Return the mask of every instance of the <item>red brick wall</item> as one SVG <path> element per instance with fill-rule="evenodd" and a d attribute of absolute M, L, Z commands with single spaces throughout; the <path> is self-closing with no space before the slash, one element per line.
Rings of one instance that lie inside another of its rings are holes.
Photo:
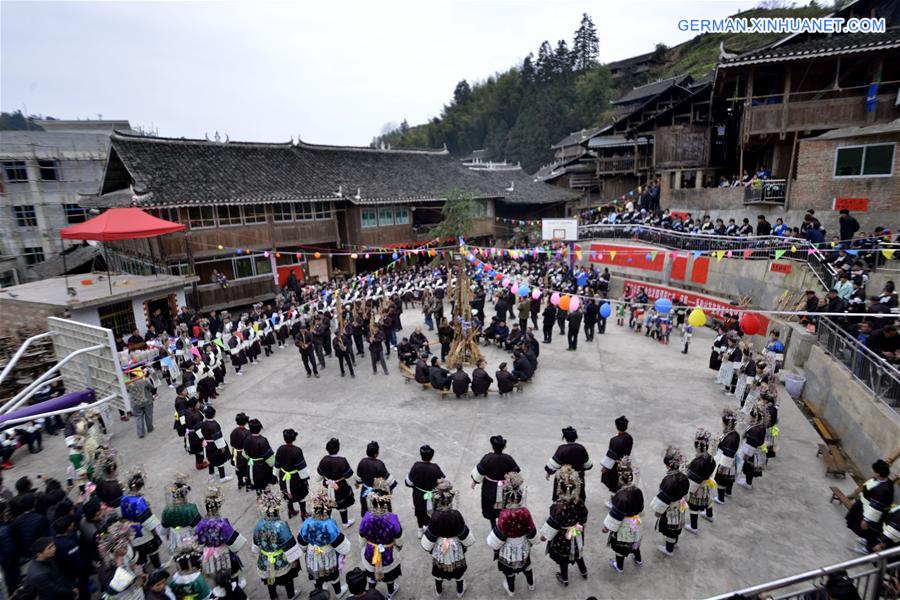
<path fill-rule="evenodd" d="M 889 177 L 834 179 L 833 173 L 836 148 L 840 146 L 886 142 L 900 142 L 900 135 L 894 134 L 830 140 L 801 140 L 799 144 L 797 170 L 797 178 L 792 187 L 790 202 L 791 208 L 813 209 L 830 212 L 834 198 L 841 197 L 868 198 L 870 213 L 893 213 L 893 221 L 897 220 L 896 216 L 900 209 L 900 143 L 895 151 L 893 176 Z M 866 215 L 858 214 L 857 218 Z"/>

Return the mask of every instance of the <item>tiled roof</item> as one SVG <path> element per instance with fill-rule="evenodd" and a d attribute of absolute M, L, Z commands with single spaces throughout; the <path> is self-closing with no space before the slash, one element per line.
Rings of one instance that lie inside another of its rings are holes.
<path fill-rule="evenodd" d="M 691 84 L 693 80 L 690 75 L 683 74 L 674 77 L 657 81 L 634 88 L 618 99 L 613 101 L 612 104 L 628 104 L 645 100 L 663 93 L 672 87 L 678 85 L 686 86 Z"/>
<path fill-rule="evenodd" d="M 530 175 L 521 169 L 488 169 L 474 171 L 487 182 L 491 189 L 495 190 L 498 196 L 502 196 L 501 201 L 507 204 L 548 204 L 572 201 L 581 197 L 581 193 L 576 191 L 545 183 L 534 175 Z"/>
<path fill-rule="evenodd" d="M 481 198 L 496 196 L 481 178 L 467 169 L 445 151 L 384 150 L 367 148 L 285 143 L 279 144 L 217 142 L 137 136 L 116 132 L 112 137 L 112 146 L 101 197 L 91 204 L 102 205 L 109 194 L 133 185 L 133 205 L 140 206 L 279 202 L 309 199 L 351 199 L 358 194 L 360 201 L 406 200 L 444 198 L 454 187 Z M 114 205 L 121 205 L 121 197 L 115 199 Z"/>
<path fill-rule="evenodd" d="M 580 144 L 603 131 L 607 127 L 599 127 L 597 128 L 583 129 L 570 134 L 555 144 L 551 146 L 551 149 L 561 148 Z"/>
<path fill-rule="evenodd" d="M 735 57 L 722 60 L 719 67 L 725 68 L 758 63 L 777 62 L 873 51 L 900 48 L 900 28 L 890 28 L 883 34 L 860 33 L 829 36 L 823 35 L 777 46 L 751 51 Z"/>

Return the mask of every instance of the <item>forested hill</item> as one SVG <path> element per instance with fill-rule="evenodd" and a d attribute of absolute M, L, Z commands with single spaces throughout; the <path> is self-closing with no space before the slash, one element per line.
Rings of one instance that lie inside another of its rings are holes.
<path fill-rule="evenodd" d="M 397 126 L 389 126 L 371 142 L 373 146 L 440 148 L 445 145 L 454 156 L 466 156 L 476 149 L 486 148 L 489 160 L 520 162 L 528 172 L 533 172 L 553 158 L 550 146 L 571 132 L 608 123 L 610 118 L 610 102 L 632 87 L 680 73 L 689 73 L 696 78 L 715 68 L 721 42 L 731 52 L 742 52 L 774 42 L 778 35 L 731 34 L 703 34 L 672 48 L 660 44 L 646 50 L 653 53 L 653 62 L 649 70 L 639 75 L 625 74 L 614 79 L 606 66 L 598 63 L 599 42 L 592 19 L 585 13 L 571 43 L 560 39 L 554 46 L 544 40 L 535 55 L 529 54 L 520 65 L 471 85 L 465 79 L 457 84 L 449 104 L 444 106 L 440 116 L 420 125 L 409 126 L 405 119 Z M 748 17 L 818 16 L 831 11 L 813 2 L 803 7 L 757 8 L 734 15 Z"/>

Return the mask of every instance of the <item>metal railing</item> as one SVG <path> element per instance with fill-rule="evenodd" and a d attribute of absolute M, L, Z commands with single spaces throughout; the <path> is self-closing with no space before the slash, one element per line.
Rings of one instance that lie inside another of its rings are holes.
<path fill-rule="evenodd" d="M 893 599 L 898 598 L 898 591 L 894 588 L 888 588 L 884 582 L 886 578 L 896 578 L 900 572 L 900 546 L 862 557 L 754 586 L 711 597 L 706 600 L 730 600 L 734 598 L 763 598 L 775 600 L 804 600 L 808 598 L 824 598 L 825 586 L 830 576 L 846 571 L 862 600 L 874 600 L 878 598 Z"/>
<path fill-rule="evenodd" d="M 879 399 L 884 402 L 895 411 L 900 412 L 900 371 L 843 330 L 832 319 L 820 319 L 817 328 L 817 339 L 823 350 L 845 366 L 853 377 L 870 390 Z"/>
<path fill-rule="evenodd" d="M 785 179 L 770 179 L 761 181 L 758 186 L 752 184 L 746 187 L 744 191 L 744 204 L 763 203 L 767 203 L 783 205 L 785 203 L 787 183 Z"/>

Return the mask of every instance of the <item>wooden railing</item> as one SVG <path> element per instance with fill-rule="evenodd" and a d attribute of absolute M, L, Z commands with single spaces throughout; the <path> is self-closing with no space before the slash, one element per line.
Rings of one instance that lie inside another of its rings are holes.
<path fill-rule="evenodd" d="M 270 274 L 228 281 L 225 289 L 217 284 L 206 284 L 197 286 L 197 291 L 199 298 L 198 309 L 204 312 L 212 310 L 218 310 L 248 306 L 256 302 L 271 300 L 276 292 L 273 276 Z"/>
<path fill-rule="evenodd" d="M 597 158 L 597 173 L 600 175 L 605 175 L 625 173 L 631 173 L 635 171 L 645 170 L 651 168 L 651 157 L 647 156 L 641 156 L 636 158 L 633 156 L 629 157 Z"/>
<path fill-rule="evenodd" d="M 754 135 L 846 127 L 866 124 L 868 119 L 866 97 L 862 95 L 849 97 L 798 101 L 790 101 L 786 104 L 782 103 L 753 106 L 746 109 L 745 124 L 745 135 Z M 894 95 L 884 94 L 877 97 L 874 119 L 880 121 L 890 119 L 896 111 L 893 107 Z"/>

